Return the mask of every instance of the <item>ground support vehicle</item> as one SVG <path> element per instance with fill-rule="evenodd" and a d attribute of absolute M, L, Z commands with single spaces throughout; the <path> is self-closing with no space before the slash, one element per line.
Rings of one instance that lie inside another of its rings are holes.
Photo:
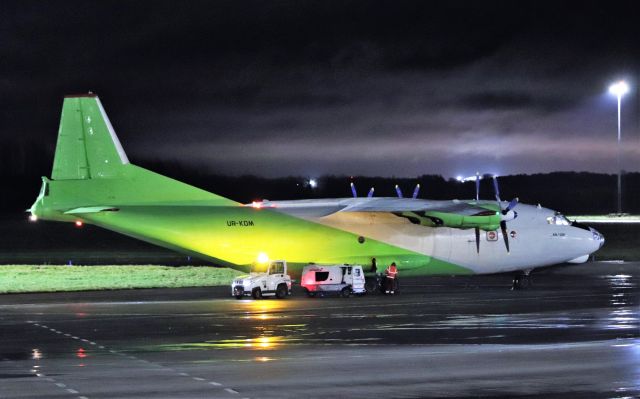
<path fill-rule="evenodd" d="M 283 299 L 291 294 L 291 278 L 287 273 L 287 263 L 283 260 L 271 261 L 268 265 L 266 271 L 254 271 L 253 269 L 249 275 L 244 275 L 236 277 L 231 285 L 232 295 L 237 299 L 241 299 L 246 296 L 251 296 L 256 299 L 268 296 L 274 296 L 279 299 Z M 259 267 L 254 268 L 259 270 Z"/>
<path fill-rule="evenodd" d="M 308 296 L 313 297 L 320 293 L 338 293 L 343 297 L 347 297 L 353 294 L 361 295 L 366 294 L 364 273 L 361 265 L 314 265 L 316 264 L 303 267 L 301 281 L 301 285 L 305 290 Z"/>

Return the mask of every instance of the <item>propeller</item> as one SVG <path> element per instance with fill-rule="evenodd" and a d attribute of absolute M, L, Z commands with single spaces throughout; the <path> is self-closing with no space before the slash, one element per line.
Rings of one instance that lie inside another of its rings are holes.
<path fill-rule="evenodd" d="M 400 188 L 396 183 L 395 188 L 398 198 L 403 198 L 403 196 L 401 188 Z"/>
<path fill-rule="evenodd" d="M 476 201 L 479 201 L 480 187 L 480 176 L 479 172 L 476 172 L 475 186 L 476 194 Z M 474 228 L 475 234 L 475 239 L 477 252 L 479 255 L 480 245 L 480 230 L 479 226 Z"/>
<path fill-rule="evenodd" d="M 354 198 L 356 198 L 358 197 L 355 185 L 352 181 L 350 184 L 351 191 Z M 374 187 L 370 187 L 372 188 L 368 191 L 367 198 L 372 198 L 375 190 Z"/>
<path fill-rule="evenodd" d="M 479 227 L 475 227 L 475 237 L 477 253 L 479 254 L 480 244 L 480 231 Z"/>
<path fill-rule="evenodd" d="M 515 198 L 510 201 L 506 208 L 502 209 L 502 202 L 500 198 L 499 185 L 497 180 L 497 176 L 493 176 L 493 181 L 495 196 L 497 203 L 501 213 L 501 217 L 500 226 L 503 238 L 507 252 L 509 253 L 510 251 L 508 235 L 507 226 L 507 221 L 511 221 L 517 217 L 517 215 L 513 209 L 518 203 L 519 199 Z"/>
<path fill-rule="evenodd" d="M 415 187 L 411 198 L 414 199 L 416 199 L 419 193 L 420 189 L 420 185 L 418 182 Z M 395 185 L 396 195 L 397 193 L 398 198 L 404 198 L 403 195 L 401 188 L 400 189 L 399 185 Z"/>
<path fill-rule="evenodd" d="M 412 199 L 416 199 L 419 193 L 420 189 L 420 184 L 418 183 L 415 188 L 412 195 Z"/>

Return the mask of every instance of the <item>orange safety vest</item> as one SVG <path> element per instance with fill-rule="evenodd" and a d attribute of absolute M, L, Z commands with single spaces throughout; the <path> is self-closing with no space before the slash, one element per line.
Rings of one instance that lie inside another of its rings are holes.
<path fill-rule="evenodd" d="M 386 274 L 388 278 L 390 278 L 394 279 L 398 273 L 397 268 L 396 266 L 390 265 L 386 270 Z"/>

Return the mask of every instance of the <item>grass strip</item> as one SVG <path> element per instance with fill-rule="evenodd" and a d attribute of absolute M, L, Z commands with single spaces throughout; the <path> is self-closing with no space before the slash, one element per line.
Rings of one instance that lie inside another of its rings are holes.
<path fill-rule="evenodd" d="M 185 266 L 173 267 L 150 265 L 135 265 L 119 266 L 115 265 L 93 266 L 23 265 L 2 265 L 0 269 L 0 293 L 55 292 L 70 291 L 124 289 L 145 288 L 169 288 L 228 285 L 240 272 L 227 268 Z"/>

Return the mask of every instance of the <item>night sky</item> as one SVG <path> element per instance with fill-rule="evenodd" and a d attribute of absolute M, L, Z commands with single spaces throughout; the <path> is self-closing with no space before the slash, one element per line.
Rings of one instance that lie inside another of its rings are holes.
<path fill-rule="evenodd" d="M 622 121 L 625 169 L 637 171 L 640 154 L 640 107 L 635 87 L 640 79 L 640 25 L 634 2 L 419 1 L 287 1 L 129 2 L 1 1 L 0 6 L 0 145 L 42 145 L 53 154 L 63 94 L 93 91 L 99 95 L 131 161 L 171 160 L 217 174 L 255 174 L 265 176 L 373 175 L 410 177 L 423 174 L 470 175 L 477 171 L 504 175 L 562 170 L 612 172 L 616 170 L 616 100 L 606 92 L 610 82 L 625 77 L 633 89 L 623 100 Z"/>

